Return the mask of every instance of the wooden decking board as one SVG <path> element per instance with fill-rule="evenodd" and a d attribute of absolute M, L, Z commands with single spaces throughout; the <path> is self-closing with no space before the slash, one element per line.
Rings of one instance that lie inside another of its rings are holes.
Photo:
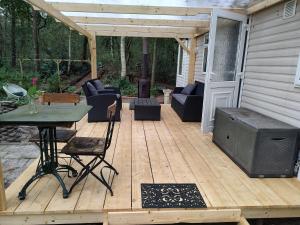
<path fill-rule="evenodd" d="M 131 130 L 131 117 L 132 119 L 131 111 L 129 111 L 128 107 L 123 107 L 122 120 L 120 127 L 119 135 L 116 146 L 115 155 L 115 159 L 113 165 L 120 173 L 119 175 L 114 177 L 113 183 L 112 187 L 114 192 L 114 196 L 106 195 L 105 203 L 104 208 L 106 210 L 125 210 L 131 209 L 131 177 L 132 179 L 131 172 L 131 143 L 132 139 Z"/>
<path fill-rule="evenodd" d="M 163 123 L 159 122 L 155 122 L 155 127 L 159 136 L 164 149 L 166 155 L 168 159 L 169 163 L 174 175 L 176 182 L 181 183 L 195 183 L 202 194 L 202 196 L 207 206 L 211 206 L 211 204 L 206 196 L 204 191 L 203 191 L 201 186 L 197 180 L 194 174 L 189 165 L 185 160 L 177 145 L 171 135 L 169 131 L 167 126 Z"/>
<path fill-rule="evenodd" d="M 145 121 L 143 122 L 144 128 L 149 156 L 150 162 L 151 160 L 151 165 L 154 182 L 155 183 L 175 183 L 175 179 L 168 160 L 164 152 L 163 147 L 161 143 L 157 133 L 154 125 L 152 121 Z"/>
<path fill-rule="evenodd" d="M 134 137 L 132 140 L 132 209 L 141 209 L 141 183 L 153 183 L 153 177 L 149 157 L 147 146 L 144 129 L 143 122 L 141 121 L 132 121 L 132 137 Z"/>
<path fill-rule="evenodd" d="M 198 222 L 198 217 L 194 217 L 193 221 L 189 220 L 191 213 L 198 216 L 203 213 L 205 220 L 212 221 L 211 213 L 217 213 L 215 219 L 225 222 L 226 216 L 234 215 L 235 220 L 241 219 L 238 212 L 242 211 L 242 215 L 247 218 L 294 217 L 300 217 L 300 183 L 296 178 L 280 179 L 251 179 L 225 154 L 213 143 L 211 135 L 203 135 L 200 131 L 200 123 L 182 123 L 176 113 L 167 105 L 162 105 L 162 121 L 134 121 L 126 103 L 122 111 L 122 121 L 116 124 L 113 140 L 106 159 L 114 165 L 119 170 L 120 175 L 114 177 L 113 184 L 114 196 L 110 196 L 105 187 L 90 175 L 78 186 L 74 190 L 68 199 L 63 199 L 60 186 L 53 176 L 47 176 L 30 186 L 26 200 L 20 202 L 17 198 L 17 194 L 26 181 L 31 177 L 35 170 L 37 161 L 29 166 L 19 178 L 6 190 L 8 209 L 0 213 L 0 224 L 31 224 L 44 221 L 48 223 L 69 223 L 79 221 L 89 223 L 102 222 L 104 217 L 108 212 L 108 221 L 116 221 L 119 217 L 128 215 L 126 222 L 132 223 L 138 221 L 142 224 L 160 222 L 152 217 L 154 215 L 173 223 L 180 221 Z M 141 183 L 154 183 L 152 182 L 170 183 L 196 183 L 209 209 L 194 210 L 178 209 L 157 209 L 145 210 L 141 208 L 141 198 L 140 187 Z M 104 135 L 107 123 L 87 123 L 87 116 L 81 121 L 77 123 L 78 136 L 100 137 Z M 63 176 L 68 186 L 73 182 L 74 178 Z M 112 180 L 111 172 L 105 171 L 105 176 Z M 100 167 L 95 172 L 100 173 Z"/>

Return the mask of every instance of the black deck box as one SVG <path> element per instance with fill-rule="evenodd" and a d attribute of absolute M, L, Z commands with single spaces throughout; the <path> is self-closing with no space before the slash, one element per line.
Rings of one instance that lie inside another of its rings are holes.
<path fill-rule="evenodd" d="M 236 163 L 251 177 L 292 177 L 297 154 L 297 138 L 299 129 L 282 122 L 245 108 L 216 108 L 215 123 L 213 135 L 213 141 Z"/>

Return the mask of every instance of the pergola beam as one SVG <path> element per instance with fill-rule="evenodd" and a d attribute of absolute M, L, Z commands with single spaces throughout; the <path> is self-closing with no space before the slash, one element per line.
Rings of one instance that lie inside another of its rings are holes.
<path fill-rule="evenodd" d="M 194 27 L 205 28 L 209 27 L 209 16 L 205 14 L 201 14 L 196 16 L 181 16 L 159 15 L 151 15 L 129 14 L 103 13 L 89 13 L 67 12 L 61 12 L 66 16 L 73 20 L 73 21 L 77 23 L 94 24 L 100 24 L 123 25 L 132 25 L 155 26 L 183 26 Z"/>
<path fill-rule="evenodd" d="M 109 33 L 112 36 L 124 36 L 147 37 L 155 37 L 188 38 L 193 37 L 194 34 L 200 32 L 207 32 L 208 28 L 204 29 L 199 29 L 192 27 L 179 27 L 157 26 L 146 26 L 124 25 L 117 25 L 97 24 L 77 24 L 84 29 L 90 32 L 96 32 L 97 35 L 101 33 L 105 36 L 108 36 Z"/>
<path fill-rule="evenodd" d="M 98 36 L 108 36 L 123 37 L 121 36 L 130 37 L 137 37 L 162 38 L 192 38 L 193 36 L 193 34 L 175 33 L 158 33 L 140 32 L 128 32 L 110 31 L 95 31 L 97 37 Z"/>
<path fill-rule="evenodd" d="M 127 3 L 122 0 L 117 0 L 111 1 L 107 0 L 103 0 L 95 2 L 88 2 L 81 0 L 77 1 L 59 0 L 45 0 L 49 3 L 54 7 L 60 11 L 79 12 L 86 12 L 117 13 L 140 14 L 170 15 L 180 15 L 182 16 L 202 14 L 210 14 L 213 8 L 219 8 L 231 10 L 241 12 L 245 12 L 244 8 L 236 6 L 232 7 L 228 5 L 217 4 L 210 3 L 209 1 L 191 1 L 169 0 L 164 0 L 160 1 L 156 0 L 144 0 L 142 4 L 137 4 Z"/>
<path fill-rule="evenodd" d="M 79 26 L 86 30 L 93 31 L 115 31 L 126 32 L 124 31 L 131 32 L 148 32 L 153 33 L 151 32 L 165 33 L 163 32 L 175 33 L 179 32 L 180 33 L 196 33 L 199 29 L 192 27 L 180 27 L 160 26 L 145 26 L 125 25 L 117 25 L 97 24 L 84 24 L 78 23 Z"/>
<path fill-rule="evenodd" d="M 35 7 L 36 7 L 52 16 L 63 23 L 69 27 L 74 28 L 72 29 L 76 30 L 89 38 L 91 38 L 91 34 L 90 33 L 79 26 L 74 22 L 72 20 L 65 16 L 59 11 L 43 0 L 26 0 L 28 3 Z"/>
<path fill-rule="evenodd" d="M 259 1 L 259 2 L 247 8 L 247 14 L 252 14 L 259 11 L 269 7 L 276 4 L 285 1 L 283 0 L 262 0 L 264 1 Z"/>

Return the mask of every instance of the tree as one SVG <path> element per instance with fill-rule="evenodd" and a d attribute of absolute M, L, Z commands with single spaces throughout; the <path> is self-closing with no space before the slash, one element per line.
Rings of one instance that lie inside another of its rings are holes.
<path fill-rule="evenodd" d="M 28 16 L 29 12 L 29 8 L 28 4 L 23 1 L 17 0 L 1 0 L 0 3 L 0 7 L 4 9 L 4 14 L 10 18 L 10 25 L 11 30 L 10 34 L 11 38 L 10 42 L 11 46 L 11 65 L 12 67 L 16 67 L 17 56 L 16 39 L 16 23 L 18 18 L 20 18 L 24 19 L 24 17 Z"/>
<path fill-rule="evenodd" d="M 40 70 L 40 61 L 39 63 L 40 56 L 39 39 L 39 33 L 38 29 L 39 19 L 39 12 L 35 10 L 32 10 L 32 38 L 33 42 L 34 56 L 34 60 L 35 70 L 36 72 Z"/>
<path fill-rule="evenodd" d="M 152 63 L 151 79 L 151 86 L 152 88 L 155 82 L 155 76 L 156 64 L 157 52 L 156 54 L 157 50 L 157 39 L 155 39 L 154 42 L 153 50 Z"/>
<path fill-rule="evenodd" d="M 121 64 L 121 77 L 124 78 L 126 77 L 126 61 L 125 46 L 125 37 L 121 37 L 120 42 L 120 48 Z"/>

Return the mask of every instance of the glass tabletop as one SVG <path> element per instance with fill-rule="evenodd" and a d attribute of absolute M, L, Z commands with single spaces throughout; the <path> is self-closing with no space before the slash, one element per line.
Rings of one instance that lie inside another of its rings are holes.
<path fill-rule="evenodd" d="M 0 115 L 0 125 L 14 124 L 19 125 L 29 125 L 36 126 L 49 124 L 54 125 L 58 125 L 62 123 L 68 123 L 77 122 L 81 120 L 87 113 L 87 112 L 93 107 L 82 103 L 75 105 L 49 105 L 51 106 L 45 105 L 37 105 L 38 113 L 32 114 L 30 112 L 30 106 L 28 105 L 22 106 L 12 111 Z"/>

